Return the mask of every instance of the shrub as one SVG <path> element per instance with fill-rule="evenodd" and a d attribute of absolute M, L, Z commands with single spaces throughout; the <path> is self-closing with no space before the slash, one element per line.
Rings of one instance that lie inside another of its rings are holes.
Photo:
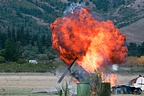
<path fill-rule="evenodd" d="M 0 63 L 4 63 L 5 61 L 4 57 L 0 56 Z"/>
<path fill-rule="evenodd" d="M 144 56 L 142 56 L 139 58 L 138 59 L 141 64 L 144 64 Z"/>
<path fill-rule="evenodd" d="M 130 56 L 128 57 L 127 58 L 127 63 L 129 63 L 131 65 L 138 65 L 139 64 L 138 59 L 138 57 Z"/>
<path fill-rule="evenodd" d="M 130 56 L 128 57 L 127 58 L 127 63 L 131 65 L 144 65 L 144 56 L 138 57 Z"/>
<path fill-rule="evenodd" d="M 18 59 L 17 63 L 19 64 L 23 64 L 28 62 L 24 59 Z"/>
<path fill-rule="evenodd" d="M 51 72 L 55 69 L 52 67 L 58 67 L 56 65 L 49 62 L 50 63 L 41 63 L 35 64 L 27 63 L 19 64 L 15 62 L 8 62 L 0 64 L 0 72 Z"/>
<path fill-rule="evenodd" d="M 37 59 L 41 61 L 44 60 L 48 60 L 48 58 L 47 54 L 38 54 L 37 57 Z"/>

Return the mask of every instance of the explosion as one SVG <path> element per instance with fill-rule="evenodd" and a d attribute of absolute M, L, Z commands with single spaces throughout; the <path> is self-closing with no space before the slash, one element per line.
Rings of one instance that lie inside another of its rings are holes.
<path fill-rule="evenodd" d="M 102 21 L 95 19 L 88 8 L 84 6 L 75 6 L 72 11 L 73 12 L 67 12 L 64 17 L 60 18 L 57 18 L 50 26 L 50 28 L 52 32 L 52 46 L 57 52 L 61 59 L 68 65 L 70 65 L 72 61 L 76 58 L 78 59 L 75 61 L 87 71 L 89 72 L 93 72 L 98 69 L 106 67 L 107 65 L 114 64 L 119 64 L 125 61 L 125 57 L 127 56 L 127 48 L 124 44 L 126 40 L 126 38 L 124 34 L 120 33 L 120 31 L 114 26 L 113 22 L 109 20 L 105 21 Z"/>

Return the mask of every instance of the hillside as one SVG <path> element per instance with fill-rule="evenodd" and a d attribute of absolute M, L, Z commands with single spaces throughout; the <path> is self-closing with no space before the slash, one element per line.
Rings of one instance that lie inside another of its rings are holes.
<path fill-rule="evenodd" d="M 85 2 L 85 5 L 91 9 L 93 11 L 92 12 L 100 14 L 105 20 L 110 19 L 114 22 L 115 25 L 119 28 L 130 25 L 131 24 L 134 22 L 138 21 L 140 19 L 144 18 L 144 1 L 140 0 L 102 0 L 104 1 L 98 0 L 1 0 L 0 3 L 0 29 L 6 31 L 6 30 L 8 26 L 13 27 L 25 26 L 28 30 L 32 33 L 46 34 L 51 33 L 49 29 L 49 25 L 58 17 L 64 16 L 63 15 L 63 13 L 66 8 L 73 2 Z"/>
<path fill-rule="evenodd" d="M 48 3 L 43 1 L 44 2 L 40 2 L 39 0 L 1 0 L 0 3 L 0 29 L 6 31 L 8 26 L 10 27 L 19 28 L 21 26 L 27 27 L 25 28 L 29 30 L 30 30 L 31 33 L 46 34 L 50 34 L 49 28 L 49 24 L 55 20 L 58 16 L 59 18 L 60 14 L 62 14 L 61 8 L 57 8 L 60 10 L 54 10 L 55 8 Z M 57 4 L 52 1 L 48 1 L 52 4 Z M 62 4 L 64 3 L 60 3 L 60 5 Z"/>
<path fill-rule="evenodd" d="M 118 28 L 127 36 L 127 41 L 128 43 L 133 42 L 135 42 L 139 44 L 143 42 L 144 42 L 143 21 L 144 23 L 144 1 L 140 0 L 0 0 L 0 56 L 4 57 L 7 60 L 11 61 L 16 61 L 20 58 L 28 59 L 49 60 L 50 60 L 54 59 L 56 54 L 52 48 L 51 45 L 51 32 L 49 28 L 49 26 L 56 18 L 61 17 L 62 17 L 64 12 L 71 4 L 78 3 L 85 3 L 85 7 L 86 5 L 91 11 L 93 15 L 97 14 L 99 20 L 108 20 L 110 19 L 115 25 Z M 10 52 L 14 53 L 10 56 L 9 54 Z"/>
<path fill-rule="evenodd" d="M 140 0 L 0 0 L 0 72 L 49 72 L 58 68 L 61 73 L 64 69 L 65 71 L 65 66 L 60 66 L 65 63 L 59 59 L 57 54 L 52 47 L 51 34 L 49 27 L 51 23 L 55 21 L 59 17 L 63 17 L 65 10 L 72 4 L 80 3 L 85 3 L 85 6 L 90 9 L 94 17 L 100 20 L 111 20 L 114 24 L 121 32 L 125 34 L 127 38 L 128 48 L 128 56 L 137 56 L 142 58 L 132 57 L 128 58 L 128 64 L 144 64 L 144 58 L 143 60 L 144 52 L 144 31 L 143 33 L 144 27 L 144 1 Z M 29 60 L 37 60 L 38 64 L 29 63 Z M 129 43 L 133 41 L 135 43 Z"/>
<path fill-rule="evenodd" d="M 141 19 L 138 21 L 128 26 L 121 28 L 120 31 L 125 34 L 127 38 L 127 42 L 129 43 L 130 42 L 134 42 L 138 44 L 142 44 L 140 43 L 144 42 L 144 18 L 142 19 Z"/>

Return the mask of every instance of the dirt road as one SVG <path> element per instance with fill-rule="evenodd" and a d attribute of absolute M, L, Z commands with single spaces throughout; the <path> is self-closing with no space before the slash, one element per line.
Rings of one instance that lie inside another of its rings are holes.
<path fill-rule="evenodd" d="M 52 89 L 57 90 L 56 88 L 60 85 L 65 84 L 67 80 L 67 82 L 69 82 L 71 78 L 69 75 L 66 76 L 61 83 L 62 84 L 57 84 L 57 82 L 59 78 L 55 76 L 51 73 L 0 73 L 0 96 L 3 96 L 3 94 L 16 94 L 14 95 L 18 94 L 20 96 L 19 94 L 23 94 L 22 95 L 27 93 L 28 94 L 32 94 L 30 93 L 38 91 L 52 90 L 54 90 Z M 137 74 L 130 74 L 132 75 L 128 74 L 130 75 L 118 75 L 117 83 L 118 85 L 122 84 L 126 84 L 131 80 L 137 77 L 139 75 Z M 72 87 L 76 87 L 72 85 L 77 85 L 73 83 L 74 84 L 71 84 Z M 10 95 L 6 95 L 4 96 L 8 96 Z M 61 75 L 62 74 L 58 75 L 61 76 Z M 142 75 L 144 75 L 143 73 Z"/>
<path fill-rule="evenodd" d="M 59 78 L 55 76 L 51 73 L 0 73 L 0 88 L 49 88 L 47 89 L 51 88 L 55 88 L 56 85 L 58 85 L 57 82 Z M 137 74 L 131 74 L 127 75 L 118 75 L 117 83 L 118 85 L 121 84 L 126 84 L 131 80 L 137 77 L 139 75 Z M 65 81 L 69 82 L 70 78 L 70 76 L 66 76 L 62 82 L 67 82 Z"/>
<path fill-rule="evenodd" d="M 57 85 L 57 82 L 59 78 L 55 76 L 52 75 L 54 74 L 46 73 L 1 73 L 0 76 L 0 88 L 49 88 L 47 89 L 51 88 L 55 88 L 55 85 Z M 69 77 L 68 77 L 66 78 L 65 78 L 63 82 L 69 79 Z"/>

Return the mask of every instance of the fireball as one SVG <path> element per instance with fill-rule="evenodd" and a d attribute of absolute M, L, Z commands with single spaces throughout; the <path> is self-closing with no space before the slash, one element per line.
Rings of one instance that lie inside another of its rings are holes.
<path fill-rule="evenodd" d="M 109 20 L 105 21 L 101 21 L 94 18 L 95 16 L 92 15 L 90 10 L 87 7 L 83 6 L 76 6 L 71 13 L 66 14 L 64 17 L 60 17 L 55 20 L 50 26 L 50 28 L 52 32 L 52 46 L 57 52 L 61 59 L 68 65 L 70 65 L 72 61 L 76 58 L 77 58 L 76 63 L 77 63 L 81 66 L 87 71 L 89 72 L 93 72 L 102 68 L 104 68 L 108 65 L 115 64 L 120 64 L 124 62 L 127 55 L 127 48 L 124 44 L 126 40 L 126 38 L 124 34 L 120 33 L 120 31 L 114 26 L 113 22 Z"/>

